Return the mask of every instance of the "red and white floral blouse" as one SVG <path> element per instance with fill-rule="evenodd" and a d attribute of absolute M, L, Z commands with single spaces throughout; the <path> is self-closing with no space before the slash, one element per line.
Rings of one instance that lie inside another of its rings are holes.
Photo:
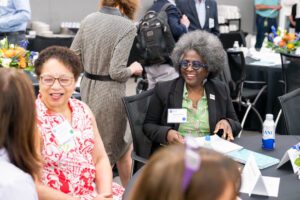
<path fill-rule="evenodd" d="M 72 112 L 72 122 L 71 127 L 62 115 L 50 113 L 39 96 L 36 101 L 38 126 L 43 138 L 43 146 L 42 150 L 43 162 L 42 181 L 44 184 L 68 194 L 87 200 L 93 199 L 97 195 L 95 181 L 95 166 L 93 162 L 92 155 L 94 144 L 94 135 L 91 118 L 85 110 L 84 105 L 78 100 L 74 99 L 70 99 L 68 103 Z M 124 188 L 114 182 L 112 188 L 114 197 L 121 197 L 124 191 Z M 73 135 L 69 137 L 64 136 L 69 134 Z"/>

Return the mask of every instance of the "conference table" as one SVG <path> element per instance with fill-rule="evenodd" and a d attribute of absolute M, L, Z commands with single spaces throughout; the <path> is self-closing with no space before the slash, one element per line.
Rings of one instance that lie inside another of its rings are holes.
<path fill-rule="evenodd" d="M 271 197 L 255 195 L 250 196 L 244 193 L 240 193 L 239 197 L 243 200 L 265 199 L 272 200 L 278 199 L 281 200 L 300 200 L 300 181 L 297 175 L 294 174 L 292 168 L 288 164 L 281 167 L 280 169 L 276 169 L 276 165 L 261 170 L 262 175 L 265 176 L 280 177 L 280 180 L 278 197 Z M 263 150 L 261 147 L 261 134 L 254 132 L 250 132 L 244 131 L 240 138 L 235 138 L 234 142 L 242 146 L 247 149 L 270 156 L 281 159 L 287 149 L 300 141 L 300 136 L 292 135 L 276 135 L 276 146 L 275 150 L 271 151 Z M 132 178 L 129 183 L 125 191 L 124 195 L 123 200 L 127 200 L 130 192 L 137 178 L 142 172 L 143 168 L 141 168 Z"/>

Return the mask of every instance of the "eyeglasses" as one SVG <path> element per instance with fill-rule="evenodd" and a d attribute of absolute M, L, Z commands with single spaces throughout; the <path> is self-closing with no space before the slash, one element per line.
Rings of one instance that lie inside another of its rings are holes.
<path fill-rule="evenodd" d="M 201 160 L 201 158 L 198 152 L 199 147 L 200 147 L 196 140 L 194 138 L 190 137 L 186 137 L 185 140 L 185 144 L 186 144 L 184 161 L 185 166 L 184 171 L 182 182 L 182 187 L 183 191 L 186 191 L 187 187 L 188 187 L 193 176 L 200 168 Z"/>
<path fill-rule="evenodd" d="M 62 75 L 57 78 L 51 75 L 45 74 L 46 75 L 42 75 L 41 74 L 40 79 L 42 83 L 43 84 L 47 86 L 52 86 L 57 79 L 58 81 L 61 86 L 69 86 L 73 83 L 74 77 L 73 77 L 66 75 Z"/>
<path fill-rule="evenodd" d="M 191 64 L 191 68 L 192 66 L 193 70 L 197 70 L 196 71 L 201 69 L 202 68 L 207 69 L 208 67 L 208 65 L 206 64 L 201 63 L 200 61 L 196 61 L 182 60 L 180 63 L 180 67 L 184 69 L 187 69 Z"/>

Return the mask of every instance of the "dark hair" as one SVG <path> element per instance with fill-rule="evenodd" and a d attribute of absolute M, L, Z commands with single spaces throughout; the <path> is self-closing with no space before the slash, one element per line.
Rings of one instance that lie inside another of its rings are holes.
<path fill-rule="evenodd" d="M 35 70 L 36 75 L 40 77 L 43 65 L 48 61 L 48 60 L 53 58 L 64 64 L 68 69 L 70 69 L 74 76 L 75 80 L 77 80 L 79 76 L 83 69 L 79 56 L 77 55 L 71 50 L 65 47 L 57 46 L 51 46 L 41 51 L 38 58 L 35 62 L 34 64 Z"/>
<path fill-rule="evenodd" d="M 36 177 L 40 168 L 40 160 L 36 151 L 38 134 L 36 126 L 35 98 L 32 83 L 24 72 L 20 70 L 14 69 L 0 68 L 0 134 L 0 148 L 5 148 L 8 153 L 9 158 L 12 163 L 13 164 L 22 170 L 28 173 L 33 177 Z"/>
<path fill-rule="evenodd" d="M 139 5 L 139 0 L 100 0 L 100 6 L 117 7 L 118 5 L 122 13 L 128 17 L 130 19 L 134 19 L 136 11 Z"/>
<path fill-rule="evenodd" d="M 212 34 L 205 31 L 197 30 L 183 35 L 176 44 L 174 48 L 171 56 L 173 64 L 176 70 L 180 73 L 180 66 L 179 64 L 182 59 L 184 55 L 187 51 L 192 50 L 196 51 L 203 60 L 208 66 L 209 77 L 207 78 L 212 78 L 218 75 L 223 69 L 225 62 L 225 58 L 226 54 L 220 41 L 218 37 Z"/>
<path fill-rule="evenodd" d="M 159 200 L 164 200 L 168 199 L 177 200 L 205 200 L 218 199 L 224 192 L 229 185 L 233 191 L 233 195 L 237 196 L 239 192 L 241 181 L 241 176 L 236 162 L 225 156 L 212 150 L 206 149 L 199 149 L 199 154 L 201 157 L 201 162 L 199 170 L 194 174 L 186 191 L 183 191 L 182 186 L 182 182 L 185 164 L 184 157 L 185 159 L 185 149 L 183 145 L 171 145 L 161 149 L 154 154 L 146 164 L 142 173 L 134 186 L 129 199 L 132 200 L 148 200 L 152 199 Z"/>

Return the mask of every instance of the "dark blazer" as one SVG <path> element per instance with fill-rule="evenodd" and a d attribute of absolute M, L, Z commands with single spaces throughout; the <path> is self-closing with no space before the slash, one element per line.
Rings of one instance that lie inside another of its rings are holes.
<path fill-rule="evenodd" d="M 167 144 L 166 136 L 169 129 L 178 130 L 180 124 L 167 124 L 167 114 L 169 108 L 182 108 L 184 80 L 181 76 L 178 78 L 170 81 L 157 83 L 156 87 L 155 87 L 153 96 L 151 98 L 150 104 L 148 109 L 144 123 L 143 129 L 145 134 L 152 142 L 152 152 L 158 148 L 162 144 Z M 232 104 L 232 102 L 229 91 L 226 85 L 222 82 L 218 80 L 214 79 L 210 79 L 204 84 L 206 95 L 207 95 L 208 105 L 209 119 L 210 131 L 212 134 L 218 121 L 222 119 L 226 119 L 230 123 L 234 137 L 238 134 L 241 129 L 241 126 L 239 122 Z"/>
<path fill-rule="evenodd" d="M 218 15 L 217 8 L 217 4 L 215 0 L 206 0 L 205 4 L 206 10 L 206 18 L 204 27 L 202 28 L 199 21 L 197 12 L 195 4 L 195 0 L 176 0 L 176 4 L 179 9 L 181 10 L 182 14 L 186 15 L 190 21 L 189 31 L 197 30 L 198 29 L 207 31 L 219 36 L 220 32 L 219 33 Z M 209 27 L 209 19 L 213 19 L 214 21 L 214 27 Z"/>
<path fill-rule="evenodd" d="M 182 15 L 180 11 L 177 9 L 175 5 L 172 5 L 168 7 L 166 11 L 168 18 L 168 23 L 171 30 L 173 36 L 176 42 L 179 39 L 181 35 L 187 32 L 187 28 L 184 25 L 180 24 L 180 20 Z M 164 5 L 170 2 L 167 0 L 155 0 L 153 6 L 148 10 L 152 10 L 156 12 L 159 12 Z"/>

